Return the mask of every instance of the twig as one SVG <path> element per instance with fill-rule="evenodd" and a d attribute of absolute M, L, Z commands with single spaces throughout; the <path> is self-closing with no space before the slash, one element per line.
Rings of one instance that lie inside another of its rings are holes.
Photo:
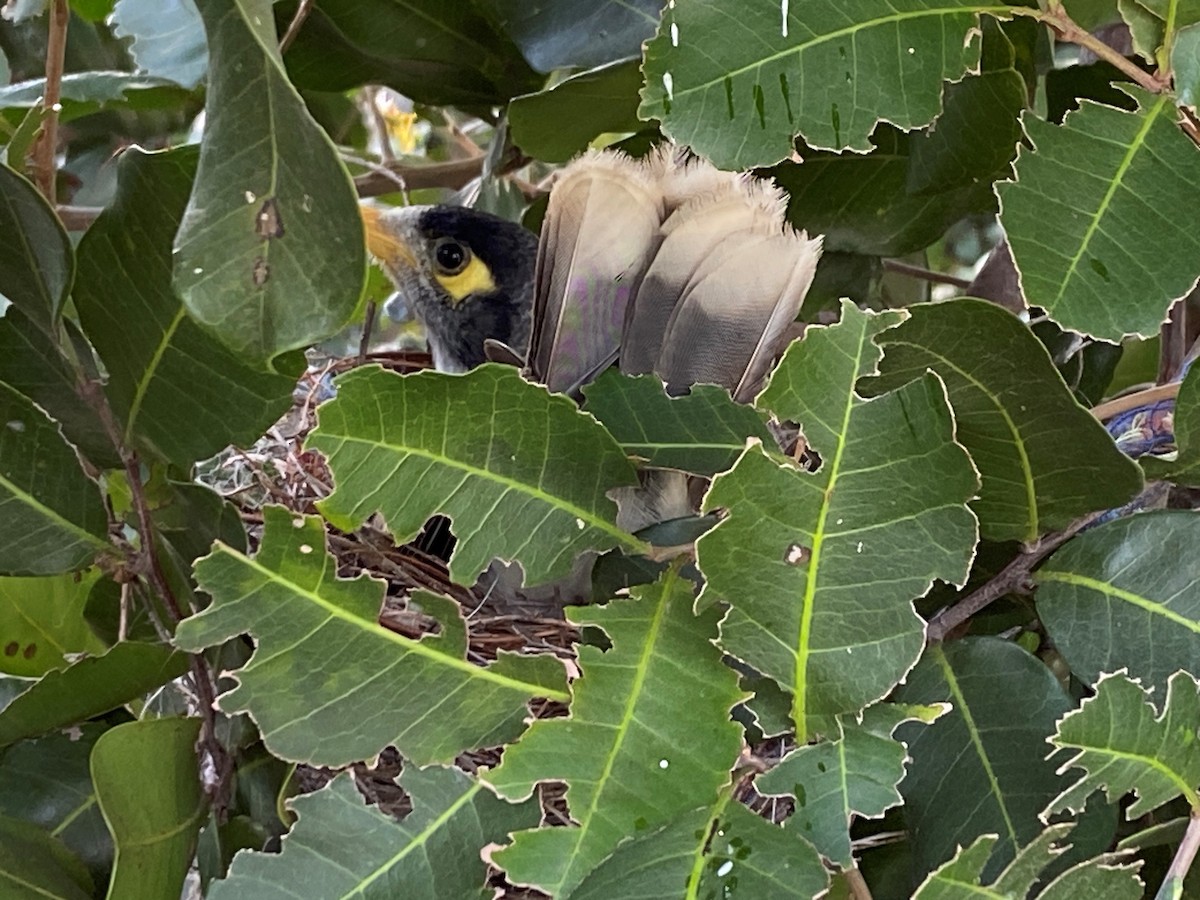
<path fill-rule="evenodd" d="M 925 268 L 891 259 L 884 259 L 882 263 L 883 269 L 933 283 L 945 284 L 954 286 L 963 289 L 967 288 L 971 282 L 966 279 L 943 273 L 939 273 Z"/>
<path fill-rule="evenodd" d="M 370 341 L 376 318 L 377 312 L 377 304 L 373 301 L 369 301 L 366 305 L 358 356 L 358 366 L 365 364 L 369 349 Z"/>
<path fill-rule="evenodd" d="M 299 5 L 279 45 L 280 54 L 285 53 L 294 41 L 300 29 L 314 6 L 314 0 L 301 0 Z"/>
<path fill-rule="evenodd" d="M 1100 510 L 1081 517 L 1061 531 L 1047 534 L 1033 542 L 1025 545 L 1025 549 L 997 574 L 987 582 L 954 605 L 938 613 L 928 624 L 927 635 L 930 641 L 938 642 L 944 640 L 945 636 L 994 601 L 1011 592 L 1029 593 L 1031 589 L 1030 578 L 1035 567 L 1049 554 L 1108 511 Z"/>
<path fill-rule="evenodd" d="M 1101 403 L 1091 409 L 1092 415 L 1100 421 L 1104 421 L 1129 410 L 1163 400 L 1176 397 L 1179 393 L 1180 383 L 1176 382 L 1170 384 L 1160 385 L 1147 389 L 1124 395 Z"/>
<path fill-rule="evenodd" d="M 57 136 L 67 29 L 69 20 L 68 0 L 53 0 L 50 10 L 43 106 L 45 113 L 42 124 L 42 133 L 34 152 L 34 163 L 37 185 L 50 204 L 56 203 L 56 166 Z"/>
<path fill-rule="evenodd" d="M 1054 0 L 1046 10 L 1013 6 L 1004 15 L 1025 16 L 1030 17 L 1053 27 L 1063 41 L 1088 49 L 1098 58 L 1106 61 L 1145 89 L 1157 95 L 1167 89 L 1166 79 L 1149 74 L 1119 52 L 1075 23 L 1059 1 Z"/>
<path fill-rule="evenodd" d="M 860 870 L 855 866 L 842 871 L 850 891 L 851 895 L 855 900 L 872 900 L 872 895 L 868 886 Z"/>
<path fill-rule="evenodd" d="M 1155 900 L 1169 900 L 1180 895 L 1185 877 L 1188 873 L 1200 847 L 1200 810 L 1193 809 L 1190 816 L 1188 827 L 1156 895 Z"/>
<path fill-rule="evenodd" d="M 373 171 L 357 176 L 354 181 L 359 198 L 367 198 L 398 191 L 402 188 L 412 190 L 441 187 L 456 190 L 461 188 L 482 172 L 482 157 L 479 158 L 421 165 L 414 165 L 395 162 L 384 165 L 375 163 Z M 56 210 L 66 230 L 75 232 L 86 230 L 104 210 L 99 207 L 90 207 L 59 205 Z"/>

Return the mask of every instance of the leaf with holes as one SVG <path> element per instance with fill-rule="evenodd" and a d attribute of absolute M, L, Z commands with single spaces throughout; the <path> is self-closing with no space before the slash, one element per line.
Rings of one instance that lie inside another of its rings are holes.
<path fill-rule="evenodd" d="M 84 235 L 78 250 L 79 282 L 73 294 L 84 330 L 101 357 L 109 376 L 104 390 L 124 428 L 123 439 L 183 468 L 215 454 L 231 443 L 247 447 L 292 405 L 292 390 L 304 360 L 297 354 L 286 366 L 287 374 L 259 372 L 192 320 L 172 285 L 172 237 L 184 213 L 197 163 L 195 147 L 154 154 L 133 147 L 123 153 L 118 164 L 117 196 Z"/>
<path fill-rule="evenodd" d="M 759 438 L 765 445 L 774 446 L 774 440 L 760 413 L 749 406 L 735 403 L 726 390 L 714 385 L 695 385 L 686 396 L 671 397 L 666 394 L 661 379 L 654 375 L 627 376 L 612 368 L 584 390 L 587 411 L 596 416 L 629 455 L 642 459 L 650 466 L 678 469 L 698 474 L 711 475 L 730 467 L 741 453 L 750 437 Z"/>
<path fill-rule="evenodd" d="M 1000 835 L 984 871 L 991 878 L 1044 828 L 1039 815 L 1065 783 L 1047 756 L 1046 739 L 1053 734 L 1056 720 L 1072 708 L 1072 701 L 1046 666 L 1016 644 L 994 638 L 970 638 L 952 643 L 932 645 L 896 696 L 910 703 L 949 703 L 953 709 L 930 726 L 902 725 L 897 736 L 906 741 L 912 761 L 901 787 L 917 871 L 927 871 L 951 858 L 957 848 L 988 832 Z M 1101 850 L 1111 838 L 1115 821 L 1109 821 L 1106 833 L 1088 836 L 1100 846 L 1081 841 L 1084 850 Z"/>
<path fill-rule="evenodd" d="M 734 673 L 722 665 L 720 652 L 713 645 L 718 615 L 714 609 L 697 616 L 692 614 L 693 585 L 680 575 L 676 565 L 652 586 L 633 589 L 633 599 L 612 601 L 607 607 L 570 608 L 568 618 L 577 625 L 602 628 L 613 644 L 607 651 L 582 645 L 577 653 L 583 676 L 573 684 L 570 717 L 538 720 L 518 742 L 506 749 L 501 765 L 482 776 L 503 796 L 513 799 L 528 797 L 537 782 L 554 780 L 567 782 L 566 799 L 575 825 L 517 832 L 511 845 L 492 856 L 514 882 L 535 886 L 555 896 L 565 897 L 634 830 L 655 829 L 710 799 L 714 804 L 741 747 L 740 728 L 728 718 L 731 708 L 742 699 Z"/>
<path fill-rule="evenodd" d="M 414 807 L 399 823 L 376 807 L 365 805 L 350 775 L 344 772 L 320 790 L 292 799 L 289 804 L 298 817 L 279 853 L 243 852 L 235 858 L 227 877 L 213 884 L 207 896 L 211 900 L 281 900 L 298 897 L 394 896 L 395 886 L 403 885 L 403 896 L 415 898 L 463 898 L 477 896 L 486 884 L 487 867 L 478 854 L 487 844 L 502 842 L 510 831 L 536 825 L 540 810 L 535 800 L 516 806 L 500 800 L 460 770 L 434 767 L 422 770 L 406 765 L 399 781 Z"/>
<path fill-rule="evenodd" d="M 1042 308 L 1063 327 L 1114 342 L 1130 334 L 1156 335 L 1172 303 L 1189 292 L 1200 274 L 1200 235 L 1189 223 L 1200 193 L 1200 154 L 1176 124 L 1177 108 L 1169 92 L 1156 97 L 1124 84 L 1121 88 L 1138 102 L 1133 112 L 1085 101 L 1057 127 L 1027 112 L 1022 121 L 1033 148 L 1021 147 L 1016 164 L 1016 181 L 999 184 L 1001 216 L 1028 304 Z M 1129 222 L 1155 222 L 1155 228 L 1129 228 Z"/>
<path fill-rule="evenodd" d="M 732 606 L 721 625 L 721 647 L 773 679 L 793 695 L 792 716 L 802 737 L 825 729 L 833 715 L 856 712 L 885 696 L 916 662 L 924 642 L 924 628 L 911 603 L 938 579 L 959 584 L 965 580 L 976 542 L 976 520 L 966 505 L 979 483 L 966 451 L 954 439 L 951 414 L 941 382 L 931 373 L 870 402 L 854 391 L 858 378 L 874 373 L 881 354 L 873 339 L 905 317 L 899 311 L 870 316 L 845 301 L 839 325 L 808 329 L 803 340 L 790 347 L 756 405 L 800 424 L 808 444 L 821 458 L 819 469 L 811 473 L 769 457 L 759 446 L 746 450 L 731 471 L 718 476 L 704 501 L 705 512 L 724 507 L 729 515 L 697 542 L 698 563 L 707 580 L 702 599 L 719 598 Z"/>
<path fill-rule="evenodd" d="M 1079 708 L 1064 716 L 1050 742 L 1073 753 L 1058 771 L 1075 780 L 1047 805 L 1047 813 L 1080 809 L 1093 790 L 1102 789 L 1113 804 L 1133 790 L 1138 796 L 1125 811 L 1126 820 L 1132 821 L 1182 794 L 1193 811 L 1200 808 L 1200 740 L 1196 740 L 1200 716 L 1200 685 L 1193 674 L 1181 670 L 1170 678 L 1164 699 L 1160 691 L 1158 707 L 1152 702 L 1150 690 L 1120 672 L 1099 677 L 1094 695 L 1084 700 Z"/>
<path fill-rule="evenodd" d="M 911 319 L 879 337 L 885 353 L 880 376 L 863 386 L 868 394 L 894 389 L 931 369 L 943 379 L 955 415 L 957 439 L 966 447 L 981 475 L 981 488 L 971 507 L 979 517 L 981 534 L 991 540 L 1033 540 L 1043 533 L 1064 527 L 1087 512 L 1122 505 L 1135 495 L 1143 483 L 1137 465 L 1120 452 L 1101 424 L 1080 405 L 1062 379 L 1046 349 L 1027 326 L 1003 308 L 989 302 L 967 298 L 911 307 Z"/>
<path fill-rule="evenodd" d="M 249 712 L 258 725 L 267 749 L 285 759 L 332 767 L 371 757 L 389 743 L 416 763 L 447 762 L 464 749 L 501 743 L 520 734 L 528 700 L 538 696 L 565 700 L 562 665 L 549 655 L 528 657 L 502 652 L 496 663 L 485 668 L 466 662 L 466 625 L 453 601 L 427 593 L 418 598 L 423 611 L 437 621 L 441 633 L 414 640 L 383 628 L 377 622 L 384 595 L 384 583 L 362 576 L 352 580 L 337 578 L 334 558 L 326 551 L 326 535 L 320 517 L 296 517 L 281 507 L 266 507 L 264 540 L 252 559 L 220 543 L 194 567 L 197 581 L 214 598 L 211 607 L 179 624 L 175 643 L 193 653 L 243 634 L 252 634 L 258 648 L 247 664 L 233 673 L 239 685 L 219 698 L 224 713 Z M 440 727 L 429 727 L 434 716 Z"/>
<path fill-rule="evenodd" d="M 869 150 L 868 136 L 881 119 L 907 130 L 927 125 L 941 112 L 943 81 L 959 79 L 979 65 L 978 3 L 971 0 L 813 0 L 789 5 L 759 0 L 697 0 L 667 8 L 655 38 L 646 45 L 644 68 L 646 80 L 640 116 L 659 119 L 665 131 L 678 142 L 687 144 L 723 168 L 745 168 L 772 164 L 791 155 L 794 135 L 800 134 L 812 148 Z M 1004 13 L 1006 8 L 989 7 L 990 11 Z"/>
<path fill-rule="evenodd" d="M 324 452 L 335 479 L 335 491 L 317 506 L 341 530 L 352 530 L 378 510 L 399 543 L 413 538 L 429 516 L 440 513 L 452 518 L 459 540 L 449 566 L 453 580 L 470 584 L 495 556 L 520 562 L 529 582 L 541 582 L 566 574 L 578 553 L 620 547 L 639 551 L 643 545 L 615 525 L 615 504 L 604 495 L 610 488 L 635 482 L 634 470 L 611 435 L 569 400 L 523 380 L 513 368 L 492 363 L 460 376 L 429 372 L 404 377 L 375 367 L 362 367 L 338 378 L 338 397 L 320 408 L 317 426 L 306 445 Z"/>
<path fill-rule="evenodd" d="M 796 801 L 795 811 L 783 827 L 813 842 L 822 855 L 846 869 L 853 865 L 850 828 L 855 817 L 879 818 L 887 810 L 903 802 L 896 785 L 903 779 L 908 758 L 905 746 L 891 735 L 906 720 L 930 724 L 949 709 L 948 703 L 929 706 L 904 707 L 885 703 L 868 708 L 861 723 L 839 718 L 833 739 L 799 747 L 781 760 L 778 766 L 756 780 L 755 789 L 764 795 L 787 794 Z"/>
<path fill-rule="evenodd" d="M 1142 896 L 1143 885 L 1136 876 L 1142 861 L 1131 861 L 1127 853 L 1106 854 L 1073 866 L 1055 877 L 1049 884 L 1039 885 L 1039 879 L 1063 852 L 1072 826 L 1064 824 L 1050 826 L 1019 851 L 1002 873 L 984 887 L 984 868 L 995 849 L 997 835 L 982 835 L 968 846 L 961 847 L 953 858 L 929 874 L 913 896 L 913 900 L 972 900 L 979 897 L 1036 897 L 1040 900 L 1072 900 L 1083 897 L 1093 900 L 1136 900 Z"/>
<path fill-rule="evenodd" d="M 1193 511 L 1161 510 L 1113 521 L 1073 538 L 1036 572 L 1038 613 L 1049 635 L 1077 677 L 1093 685 L 1102 673 L 1124 669 L 1148 688 L 1164 689 L 1171 675 L 1180 670 L 1195 671 L 1200 657 L 1200 563 L 1194 551 L 1200 540 L 1200 520 Z"/>
<path fill-rule="evenodd" d="M 271 0 L 197 0 L 206 28 L 211 59 L 206 108 L 207 120 L 195 185 L 175 241 L 174 284 L 190 313 L 246 362 L 268 369 L 279 354 L 307 346 L 336 332 L 354 313 L 365 282 L 366 269 L 362 227 L 352 183 L 329 136 L 315 123 L 286 73 L 277 50 Z"/>

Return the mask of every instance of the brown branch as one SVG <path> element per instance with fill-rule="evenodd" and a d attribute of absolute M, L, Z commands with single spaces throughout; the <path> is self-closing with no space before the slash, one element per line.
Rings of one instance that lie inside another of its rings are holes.
<path fill-rule="evenodd" d="M 67 0 L 53 0 L 50 8 L 43 108 L 45 112 L 41 127 L 41 136 L 34 150 L 34 166 L 37 185 L 47 200 L 53 205 L 56 201 L 56 159 L 62 76 L 64 64 L 67 29 L 70 15 Z"/>
<path fill-rule="evenodd" d="M 868 885 L 860 870 L 855 865 L 842 871 L 851 895 L 856 900 L 872 900 L 872 895 Z"/>
<path fill-rule="evenodd" d="M 1108 62 L 1132 80 L 1150 92 L 1157 94 L 1164 92 L 1168 86 L 1166 80 L 1146 72 L 1135 63 L 1107 44 L 1078 25 L 1068 14 L 1061 3 L 1054 0 L 1045 10 L 1022 7 L 1011 7 L 1005 14 L 1031 17 L 1052 27 L 1063 41 L 1075 44 L 1092 52 L 1097 58 Z"/>
<path fill-rule="evenodd" d="M 1108 511 L 1101 509 L 1078 519 L 1062 531 L 1050 533 L 1029 544 L 1009 564 L 990 580 L 954 605 L 938 613 L 928 624 L 927 634 L 929 641 L 940 642 L 952 631 L 999 598 L 1009 593 L 1028 593 L 1032 591 L 1031 576 L 1034 569 L 1049 554 Z"/>
<path fill-rule="evenodd" d="M 1200 847 L 1200 810 L 1192 809 L 1184 836 L 1168 869 L 1159 891 L 1154 900 L 1164 900 L 1177 896 L 1176 891 L 1180 890 Z"/>
<path fill-rule="evenodd" d="M 294 41 L 300 29 L 314 6 L 314 0 L 301 0 L 299 5 L 279 45 L 280 54 L 285 53 Z"/>
<path fill-rule="evenodd" d="M 944 273 L 939 273 L 925 268 L 891 259 L 883 259 L 882 264 L 884 269 L 893 272 L 933 283 L 946 284 L 965 289 L 972 283 L 968 280 Z"/>

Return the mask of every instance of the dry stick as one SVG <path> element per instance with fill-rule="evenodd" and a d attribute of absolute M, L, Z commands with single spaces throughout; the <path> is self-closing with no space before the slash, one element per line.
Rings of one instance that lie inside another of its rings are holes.
<path fill-rule="evenodd" d="M 1177 397 L 1181 386 L 1179 382 L 1174 382 L 1169 384 L 1159 385 L 1143 390 L 1120 396 L 1097 405 L 1091 409 L 1092 415 L 1100 421 L 1104 421 L 1124 412 L 1141 406 L 1145 406 L 1166 399 Z"/>
<path fill-rule="evenodd" d="M 299 5 L 279 45 L 280 54 L 285 53 L 295 39 L 301 27 L 314 6 L 314 0 L 301 0 Z"/>
<path fill-rule="evenodd" d="M 1107 512 L 1101 509 L 1076 520 L 1064 530 L 1048 534 L 1031 543 L 1000 572 L 979 588 L 954 605 L 938 613 L 928 624 L 927 635 L 930 641 L 943 641 L 946 635 L 990 604 L 1004 595 L 1014 591 L 1029 592 L 1030 588 L 1029 580 L 1033 570 L 1044 558 L 1083 529 Z"/>
<path fill-rule="evenodd" d="M 872 895 L 868 886 L 860 870 L 855 866 L 842 871 L 852 896 L 856 900 L 872 900 Z"/>
<path fill-rule="evenodd" d="M 925 268 L 891 259 L 883 259 L 882 264 L 884 269 L 889 271 L 934 283 L 946 284 L 965 289 L 970 285 L 971 281 L 944 273 L 939 273 Z"/>
<path fill-rule="evenodd" d="M 1200 811 L 1192 810 L 1186 831 L 1154 900 L 1169 900 L 1176 895 L 1175 890 L 1182 885 L 1200 848 Z"/>
<path fill-rule="evenodd" d="M 42 124 L 42 133 L 34 152 L 34 165 L 38 187 L 49 203 L 56 203 L 56 166 L 57 136 L 66 40 L 69 12 L 67 0 L 53 0 L 50 12 L 43 106 L 45 113 Z"/>

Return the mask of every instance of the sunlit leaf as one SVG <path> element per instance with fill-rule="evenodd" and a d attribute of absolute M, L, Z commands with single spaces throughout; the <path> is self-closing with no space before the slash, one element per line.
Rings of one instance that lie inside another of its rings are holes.
<path fill-rule="evenodd" d="M 83 615 L 89 592 L 99 576 L 99 571 L 92 570 L 79 577 L 72 573 L 38 578 L 0 578 L 0 672 L 23 676 L 40 676 L 52 670 L 68 666 L 67 654 L 104 652 L 104 646 L 91 631 Z"/>
<path fill-rule="evenodd" d="M 501 765 L 482 776 L 503 796 L 518 800 L 528 796 L 538 781 L 565 781 L 573 826 L 517 832 L 511 845 L 492 856 L 516 883 L 536 885 L 555 896 L 568 897 L 585 876 L 635 830 L 654 829 L 708 800 L 715 802 L 740 749 L 740 730 L 728 713 L 741 697 L 734 673 L 722 665 L 719 652 L 713 645 L 718 615 L 713 609 L 697 617 L 692 612 L 693 586 L 673 567 L 653 586 L 633 589 L 634 599 L 612 601 L 608 606 L 571 608 L 568 616 L 575 624 L 602 628 L 613 644 L 606 652 L 591 646 L 579 646 L 578 659 L 584 676 L 573 684 L 570 717 L 538 720 L 518 742 L 506 749 Z"/>
<path fill-rule="evenodd" d="M 580 552 L 621 546 L 637 550 L 641 543 L 615 526 L 615 504 L 604 495 L 610 488 L 634 482 L 634 470 L 615 441 L 590 416 L 580 413 L 570 400 L 522 380 L 512 367 L 492 364 L 460 376 L 431 372 L 403 377 L 374 367 L 361 367 L 338 379 L 338 396 L 318 411 L 319 426 L 309 436 L 308 445 L 325 453 L 334 477 L 335 491 L 318 505 L 325 516 L 343 530 L 353 530 L 378 510 L 398 542 L 413 538 L 429 516 L 439 512 L 452 518 L 459 541 L 449 565 L 452 578 L 469 585 L 495 556 L 520 562 L 530 583 L 565 575 Z"/>
<path fill-rule="evenodd" d="M 676 140 L 690 145 L 722 167 L 739 168 L 772 164 L 790 155 L 795 134 L 812 148 L 869 150 L 868 137 L 881 118 L 905 130 L 926 125 L 941 111 L 943 80 L 957 80 L 979 64 L 978 3 L 971 0 L 816 0 L 788 5 L 760 0 L 697 0 L 669 7 L 645 53 L 646 84 L 640 116 L 660 119 L 666 132 Z"/>
<path fill-rule="evenodd" d="M 218 542 L 211 555 L 197 562 L 194 572 L 202 588 L 214 597 L 211 607 L 179 624 L 175 642 L 192 653 L 246 633 L 254 637 L 257 649 L 246 665 L 233 673 L 239 684 L 219 699 L 225 713 L 250 712 L 268 749 L 285 759 L 332 766 L 368 758 L 390 743 L 419 764 L 450 760 L 462 750 L 512 739 L 521 731 L 526 701 L 539 695 L 564 699 L 562 666 L 552 656 L 527 657 L 505 652 L 488 668 L 467 662 L 465 623 L 452 601 L 428 593 L 420 596 L 421 607 L 440 624 L 440 633 L 414 641 L 377 624 L 385 585 L 373 578 L 340 579 L 327 548 L 323 524 L 318 517 L 296 517 L 281 507 L 266 507 L 264 536 L 258 553 L 250 559 Z"/>
<path fill-rule="evenodd" d="M 1124 812 L 1130 822 L 1182 794 L 1192 809 L 1200 809 L 1200 740 L 1196 739 L 1200 715 L 1200 685 L 1192 674 L 1182 671 L 1171 676 L 1164 699 L 1161 690 L 1155 705 L 1148 690 L 1122 673 L 1102 675 L 1097 682 L 1095 693 L 1062 719 L 1052 739 L 1053 745 L 1073 752 L 1058 770 L 1074 781 L 1047 805 L 1047 813 L 1080 809 L 1090 793 L 1101 788 L 1113 803 L 1132 790 L 1138 795 Z"/>
<path fill-rule="evenodd" d="M 116 36 L 132 38 L 130 52 L 141 71 L 151 76 L 164 78 L 192 89 L 205 77 L 208 65 L 207 47 L 200 15 L 193 0 L 117 0 L 112 15 L 113 31 Z"/>
<path fill-rule="evenodd" d="M 1129 334 L 1155 335 L 1171 304 L 1190 291 L 1200 273 L 1200 234 L 1188 226 L 1188 218 L 1200 196 L 1200 153 L 1176 125 L 1176 107 L 1169 93 L 1153 97 L 1138 88 L 1122 87 L 1139 105 L 1134 113 L 1086 101 L 1058 127 L 1027 113 L 1022 119 L 1033 149 L 1021 147 L 1016 164 L 1016 181 L 1000 184 L 1001 215 L 1028 303 L 1046 310 L 1054 320 L 1069 329 L 1114 342 Z M 1128 222 L 1158 222 L 1155 228 L 1130 228 Z"/>
<path fill-rule="evenodd" d="M 755 446 L 746 451 L 732 470 L 717 477 L 705 500 L 704 511 L 725 508 L 728 516 L 697 542 L 698 562 L 707 580 L 703 598 L 718 598 L 732 605 L 720 628 L 722 648 L 778 682 L 793 695 L 792 716 L 801 734 L 824 730 L 828 717 L 861 709 L 886 695 L 916 662 L 924 642 L 924 628 L 910 601 L 927 591 L 935 578 L 960 584 L 966 578 L 976 539 L 976 522 L 965 504 L 977 487 L 976 474 L 964 449 L 954 441 L 952 420 L 941 382 L 929 374 L 870 402 L 854 392 L 855 381 L 874 372 L 881 353 L 873 338 L 904 317 L 898 311 L 871 316 L 844 302 L 841 324 L 824 328 L 809 327 L 803 340 L 790 346 L 757 405 L 799 425 L 808 444 L 821 458 L 820 468 L 811 473 L 773 459 Z"/>
<path fill-rule="evenodd" d="M 320 897 L 375 896 L 385 884 L 400 889 L 407 900 L 437 900 L 478 896 L 486 880 L 486 867 L 478 852 L 488 844 L 503 842 L 509 832 L 536 824 L 540 813 L 536 802 L 513 805 L 498 799 L 479 783 L 456 769 L 432 768 L 420 770 L 406 766 L 399 782 L 413 802 L 413 810 L 398 823 L 379 809 L 365 805 L 349 775 L 343 774 L 321 790 L 297 798 L 290 803 L 299 819 L 283 843 L 282 853 L 243 853 L 236 856 L 227 878 L 215 883 L 206 896 L 212 900 L 285 900 L 299 896 Z"/>

